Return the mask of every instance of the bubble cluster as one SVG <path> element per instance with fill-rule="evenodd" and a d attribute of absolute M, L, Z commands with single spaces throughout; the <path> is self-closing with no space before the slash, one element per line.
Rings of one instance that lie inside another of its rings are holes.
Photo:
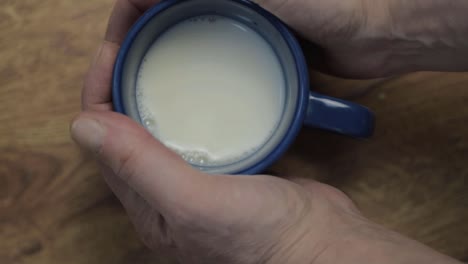
<path fill-rule="evenodd" d="M 205 151 L 191 150 L 185 150 L 177 149 L 171 146 L 166 146 L 174 151 L 180 156 L 187 162 L 195 166 L 204 167 L 223 166 L 237 162 L 249 156 L 253 153 L 258 150 L 258 148 L 254 148 L 248 151 L 241 154 L 242 155 L 231 156 L 215 157 L 211 155 Z"/>
<path fill-rule="evenodd" d="M 222 17 L 214 15 L 204 15 L 202 16 L 198 16 L 188 19 L 188 22 L 195 23 L 206 23 L 206 22 L 211 24 L 216 22 L 218 20 L 222 18 Z"/>
<path fill-rule="evenodd" d="M 142 120 L 144 121 L 143 122 L 144 126 L 148 128 L 149 129 L 154 128 L 156 125 L 156 121 L 154 119 L 150 118 L 146 118 Z"/>
<path fill-rule="evenodd" d="M 187 151 L 175 150 L 184 160 L 193 165 L 200 166 L 205 166 L 214 165 L 216 162 L 216 160 L 212 158 L 209 154 L 203 151 Z"/>
<path fill-rule="evenodd" d="M 137 106 L 141 122 L 142 125 L 156 138 L 160 137 L 159 136 L 157 124 L 157 122 L 153 115 L 151 115 L 145 106 L 139 103 L 137 103 Z M 137 89 L 136 94 L 137 98 L 137 102 L 140 101 L 142 96 L 142 92 Z"/>
<path fill-rule="evenodd" d="M 211 16 L 208 17 L 208 22 L 211 23 L 217 22 L 215 21 L 217 20 L 216 17 L 212 16 Z"/>

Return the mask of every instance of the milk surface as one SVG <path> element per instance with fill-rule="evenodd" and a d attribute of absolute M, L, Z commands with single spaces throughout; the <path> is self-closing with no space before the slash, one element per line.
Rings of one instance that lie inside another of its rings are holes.
<path fill-rule="evenodd" d="M 140 67 L 137 82 L 137 104 L 143 125 L 165 145 L 178 153 L 191 164 L 205 166 L 221 166 L 241 160 L 259 149 L 270 137 L 278 124 L 283 111 L 285 86 L 281 65 L 271 46 L 251 28 L 230 18 L 213 15 L 196 17 L 179 23 L 162 34 L 149 49 Z"/>

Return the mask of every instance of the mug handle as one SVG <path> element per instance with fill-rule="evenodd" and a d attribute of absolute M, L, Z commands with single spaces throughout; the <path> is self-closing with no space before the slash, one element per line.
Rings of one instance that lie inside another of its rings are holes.
<path fill-rule="evenodd" d="M 308 126 L 358 138 L 367 138 L 372 136 L 374 128 L 374 114 L 367 108 L 358 104 L 351 102 L 335 98 L 322 95 L 314 92 L 310 92 L 308 106 L 304 124 Z"/>

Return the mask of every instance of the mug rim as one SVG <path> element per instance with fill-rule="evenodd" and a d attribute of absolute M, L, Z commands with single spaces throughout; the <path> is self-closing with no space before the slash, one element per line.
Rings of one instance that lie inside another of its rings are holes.
<path fill-rule="evenodd" d="M 246 0 L 224 0 L 238 3 L 254 11 L 264 17 L 280 34 L 287 44 L 293 58 L 294 58 L 298 82 L 298 95 L 294 112 L 294 116 L 288 129 L 279 143 L 261 160 L 249 167 L 236 172 L 228 173 L 231 174 L 255 174 L 261 172 L 280 158 L 292 143 L 302 127 L 308 105 L 309 89 L 309 83 L 308 68 L 301 48 L 296 38 L 286 25 L 275 16 L 264 9 L 257 4 Z M 140 32 L 147 24 L 151 20 L 158 14 L 175 5 L 187 1 L 194 1 L 192 0 L 166 0 L 157 4 L 145 12 L 135 23 L 128 32 L 124 40 L 121 45 L 115 61 L 112 80 L 112 98 L 113 110 L 122 114 L 127 115 L 124 107 L 122 95 L 122 75 L 126 57 L 134 41 Z"/>

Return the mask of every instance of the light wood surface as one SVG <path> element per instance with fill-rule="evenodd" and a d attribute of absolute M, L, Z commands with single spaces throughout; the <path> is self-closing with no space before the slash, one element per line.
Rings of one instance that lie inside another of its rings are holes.
<path fill-rule="evenodd" d="M 1 0 L 0 6 L 0 264 L 25 263 L 37 264 L 80 263 L 175 263 L 146 250 L 139 241 L 121 207 L 101 178 L 92 159 L 78 149 L 69 139 L 68 122 L 79 110 L 80 91 L 84 74 L 103 33 L 113 0 Z M 315 89 L 321 92 L 357 101 L 372 108 L 377 116 L 376 136 L 372 140 L 358 141 L 305 128 L 291 150 L 268 171 L 277 175 L 295 175 L 315 178 L 338 187 L 350 195 L 367 216 L 382 224 L 405 234 L 445 253 L 460 259 L 468 260 L 468 73 L 418 73 L 381 80 L 361 81 L 341 80 L 313 73 L 312 78 Z"/>

